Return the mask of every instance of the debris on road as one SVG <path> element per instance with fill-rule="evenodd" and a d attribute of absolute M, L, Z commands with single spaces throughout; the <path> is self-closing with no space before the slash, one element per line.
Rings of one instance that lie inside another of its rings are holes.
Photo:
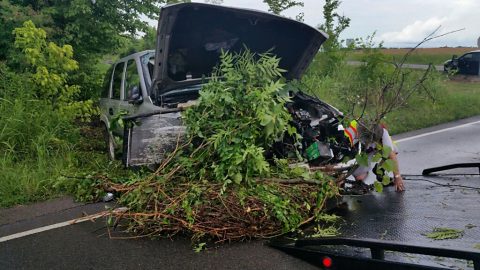
<path fill-rule="evenodd" d="M 453 239 L 460 238 L 463 236 L 464 232 L 463 230 L 449 228 L 445 228 L 437 227 L 436 229 L 435 227 L 431 233 L 424 234 L 426 237 L 431 239 L 438 240 Z"/>

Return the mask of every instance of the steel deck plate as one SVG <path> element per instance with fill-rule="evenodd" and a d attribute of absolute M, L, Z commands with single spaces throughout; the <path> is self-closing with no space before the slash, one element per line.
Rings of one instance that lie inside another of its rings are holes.
<path fill-rule="evenodd" d="M 340 228 L 341 237 L 364 239 L 364 238 L 385 240 L 394 242 L 434 247 L 440 247 L 479 252 L 477 244 L 480 244 L 480 176 L 462 176 L 436 176 L 428 177 L 416 176 L 405 177 L 407 190 L 401 193 L 395 192 L 393 187 L 386 187 L 382 193 L 373 192 L 369 194 L 359 196 L 351 195 L 343 196 L 340 201 L 340 205 L 333 211 L 342 217 Z M 464 260 L 445 258 L 398 252 L 387 252 L 384 257 L 388 260 L 455 269 L 473 269 L 473 264 Z M 438 227 L 464 230 L 463 236 L 456 239 L 434 240 L 424 236 Z M 326 246 L 313 248 L 353 256 L 370 257 L 370 250 L 363 248 L 350 248 L 339 246 Z M 472 188 L 459 187 L 455 185 L 467 186 Z"/>
<path fill-rule="evenodd" d="M 406 177 L 407 190 L 401 193 L 395 192 L 393 187 L 388 187 L 381 193 L 372 192 L 371 194 L 360 196 L 344 196 L 342 199 L 344 203 L 336 212 L 343 217 L 344 221 L 341 227 L 342 237 L 356 237 L 389 240 L 421 245 L 453 248 L 458 249 L 474 249 L 475 245 L 480 244 L 480 176 L 463 176 L 461 177 Z M 458 239 L 438 240 L 433 240 L 423 236 L 437 227 L 444 227 L 464 230 L 464 236 Z M 448 185 L 462 185 L 477 188 L 473 189 L 454 186 L 441 186 L 437 184 Z M 434 181 L 436 184 L 426 181 Z"/>

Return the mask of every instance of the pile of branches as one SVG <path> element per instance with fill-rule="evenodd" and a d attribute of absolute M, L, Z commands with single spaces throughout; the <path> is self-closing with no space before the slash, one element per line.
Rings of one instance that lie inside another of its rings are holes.
<path fill-rule="evenodd" d="M 290 124 L 291 117 L 285 107 L 289 98 L 283 87 L 282 70 L 278 67 L 280 59 L 268 54 L 256 55 L 247 50 L 238 54 L 222 54 L 221 63 L 209 82 L 202 88 L 197 105 L 188 109 L 183 115 L 187 130 L 186 143 L 177 146 L 174 152 L 166 158 L 154 174 L 122 184 L 107 183 L 108 189 L 119 194 L 119 202 L 129 209 L 124 213 L 114 212 L 117 221 L 128 219 L 128 231 L 141 236 L 171 236 L 179 233 L 192 235 L 193 239 L 208 238 L 219 242 L 268 237 L 295 230 L 309 221 L 321 218 L 323 206 L 327 198 L 336 194 L 337 189 L 334 181 L 320 172 L 289 165 L 300 160 L 273 159 L 267 160 L 265 151 L 286 135 L 298 138 L 296 131 Z"/>
<path fill-rule="evenodd" d="M 194 184 L 190 182 L 162 184 L 152 182 L 149 186 L 139 185 L 127 187 L 122 185 L 111 185 L 112 190 L 123 193 L 122 202 L 132 207 L 126 212 L 115 212 L 115 225 L 125 219 L 129 220 L 127 231 L 133 232 L 137 235 L 150 237 L 159 236 L 171 237 L 179 233 L 191 235 L 193 240 L 210 239 L 217 242 L 232 241 L 238 241 L 255 238 L 269 238 L 297 228 L 321 216 L 321 211 L 327 196 L 322 196 L 318 186 L 310 183 L 302 183 L 296 182 L 292 184 L 267 180 L 262 183 L 262 188 L 253 189 L 232 188 L 221 194 L 221 184 L 206 183 Z M 144 197 L 144 202 L 137 201 L 135 205 L 126 203 L 133 197 Z M 268 201 L 268 197 L 274 197 L 278 200 L 273 203 Z M 292 226 L 285 229 L 283 221 Z M 296 206 L 294 211 L 289 207 Z"/>

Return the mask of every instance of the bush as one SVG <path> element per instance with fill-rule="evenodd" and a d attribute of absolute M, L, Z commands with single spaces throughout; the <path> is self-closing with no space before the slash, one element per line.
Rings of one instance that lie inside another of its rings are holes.
<path fill-rule="evenodd" d="M 0 206 L 9 206 L 13 204 L 33 201 L 46 198 L 56 193 L 52 187 L 61 171 L 68 167 L 73 158 L 71 152 L 74 147 L 74 143 L 79 137 L 78 132 L 72 123 L 54 111 L 50 103 L 35 98 L 35 89 L 28 79 L 30 74 L 13 73 L 2 63 L 0 63 L 0 163 L 1 170 L 0 174 Z"/>
<path fill-rule="evenodd" d="M 282 139 L 283 135 L 287 132 L 293 135 L 296 131 L 289 125 L 290 115 L 284 106 L 289 97 L 283 90 L 284 85 L 280 80 L 282 70 L 278 69 L 279 59 L 269 55 L 260 55 L 256 62 L 252 53 L 246 51 L 238 55 L 222 54 L 221 59 L 221 65 L 211 81 L 201 90 L 198 106 L 188 110 L 185 115 L 185 122 L 188 128 L 189 136 L 193 139 L 201 139 L 203 145 L 191 157 L 189 166 L 197 167 L 191 172 L 200 172 L 199 179 L 210 179 L 226 183 L 247 181 L 259 176 L 268 176 L 270 172 L 269 163 L 265 160 L 264 153 L 274 142 Z"/>
<path fill-rule="evenodd" d="M 21 50 L 25 57 L 24 58 L 29 65 L 32 72 L 28 79 L 32 82 L 36 89 L 35 95 L 39 100 L 48 101 L 53 109 L 57 110 L 62 115 L 71 119 L 78 117 L 84 120 L 90 120 L 91 116 L 98 114 L 98 109 L 94 107 L 92 100 L 78 101 L 77 98 L 80 93 L 80 86 L 68 84 L 69 73 L 78 69 L 78 64 L 73 58 L 73 48 L 69 45 L 64 45 L 61 47 L 52 42 L 46 42 L 46 32 L 40 28 L 36 28 L 32 21 L 26 21 L 21 28 L 14 29 L 15 39 L 15 47 Z"/>
<path fill-rule="evenodd" d="M 35 89 L 29 80 L 29 74 L 16 74 L 8 70 L 4 64 L 0 64 L 0 96 L 1 100 L 0 105 L 0 139 L 1 143 L 0 148 L 4 154 L 11 155 L 16 160 L 21 160 L 38 157 L 42 155 L 54 155 L 58 152 L 64 152 L 71 149 L 71 143 L 78 138 L 78 134 L 71 122 L 64 118 L 54 111 L 52 105 L 48 102 L 41 100 L 35 98 Z"/>

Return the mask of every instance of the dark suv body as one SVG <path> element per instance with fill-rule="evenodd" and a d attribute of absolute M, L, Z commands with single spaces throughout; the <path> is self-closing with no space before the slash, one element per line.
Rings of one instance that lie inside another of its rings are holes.
<path fill-rule="evenodd" d="M 468 75 L 480 75 L 480 49 L 475 51 L 469 52 L 459 57 L 453 56 L 452 59 L 448 60 L 444 63 L 444 71 L 449 72 L 447 71 L 454 70 L 459 74 Z"/>

